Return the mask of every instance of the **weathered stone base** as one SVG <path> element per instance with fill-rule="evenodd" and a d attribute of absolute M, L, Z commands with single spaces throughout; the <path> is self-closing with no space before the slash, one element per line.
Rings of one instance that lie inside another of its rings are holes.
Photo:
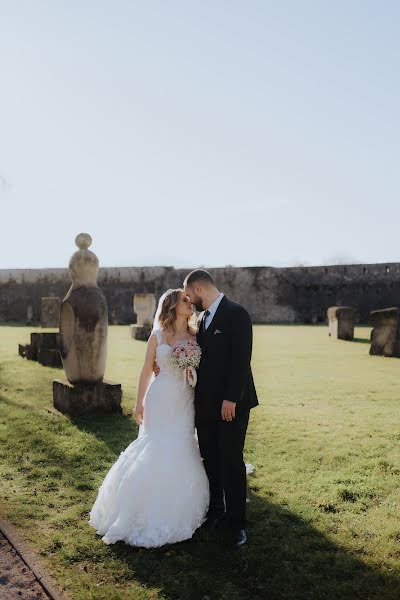
<path fill-rule="evenodd" d="M 151 334 L 152 328 L 151 324 L 147 324 L 143 326 L 135 325 L 130 325 L 130 334 L 132 338 L 141 341 L 147 341 L 149 338 Z"/>
<path fill-rule="evenodd" d="M 370 354 L 392 357 L 400 357 L 400 309 L 396 307 L 391 308 L 371 311 L 370 316 L 372 326 Z"/>
<path fill-rule="evenodd" d="M 77 415 L 90 414 L 122 414 L 121 402 L 122 400 L 122 393 L 121 384 L 104 381 L 93 384 L 79 384 L 73 385 L 67 381 L 53 380 L 53 403 L 56 409 L 65 414 Z"/>

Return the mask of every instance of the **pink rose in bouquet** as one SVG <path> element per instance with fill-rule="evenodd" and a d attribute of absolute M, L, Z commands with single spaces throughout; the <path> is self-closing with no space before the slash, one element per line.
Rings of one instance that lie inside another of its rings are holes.
<path fill-rule="evenodd" d="M 195 340 L 184 340 L 177 343 L 172 347 L 171 362 L 180 369 L 183 370 L 183 374 L 185 378 L 193 388 L 197 382 L 197 375 L 196 370 L 199 366 L 201 357 L 201 349 Z"/>

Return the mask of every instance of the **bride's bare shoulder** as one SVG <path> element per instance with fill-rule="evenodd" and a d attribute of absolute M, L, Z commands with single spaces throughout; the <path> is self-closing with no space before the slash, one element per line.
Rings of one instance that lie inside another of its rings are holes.
<path fill-rule="evenodd" d="M 152 332 L 149 338 L 148 337 L 148 342 L 147 342 L 150 347 L 157 347 L 155 346 L 159 345 L 159 336 L 157 332 Z"/>

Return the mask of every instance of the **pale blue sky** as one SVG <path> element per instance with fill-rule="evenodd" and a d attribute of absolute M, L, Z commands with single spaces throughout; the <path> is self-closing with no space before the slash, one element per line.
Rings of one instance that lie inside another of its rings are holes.
<path fill-rule="evenodd" d="M 0 195 L 1 209 L 0 268 L 66 266 L 78 231 L 89 231 L 102 266 L 166 264 L 183 267 L 190 266 L 327 264 L 338 261 L 359 262 L 400 261 L 400 180 L 400 83 L 400 2 L 359 0 L 192 1 L 0 0 Z"/>

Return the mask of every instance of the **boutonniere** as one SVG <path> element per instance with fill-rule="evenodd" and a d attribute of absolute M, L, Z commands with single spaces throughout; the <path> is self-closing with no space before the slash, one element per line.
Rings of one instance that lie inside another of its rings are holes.
<path fill-rule="evenodd" d="M 222 332 L 218 329 L 217 328 L 214 332 L 214 335 L 218 334 L 222 334 Z"/>

